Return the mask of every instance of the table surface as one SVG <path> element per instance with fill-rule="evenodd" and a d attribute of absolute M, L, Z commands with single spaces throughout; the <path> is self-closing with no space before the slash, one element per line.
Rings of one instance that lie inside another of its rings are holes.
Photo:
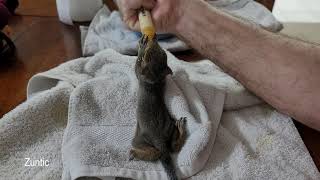
<path fill-rule="evenodd" d="M 12 38 L 17 48 L 17 53 L 15 57 L 0 64 L 0 118 L 5 114 L 21 103 L 26 100 L 26 88 L 28 80 L 36 73 L 48 70 L 64 62 L 81 56 L 80 33 L 78 27 L 65 25 L 59 22 L 57 16 L 55 0 L 33 0 L 32 3 L 27 0 L 20 0 L 20 6 L 17 12 L 19 15 L 14 16 L 10 21 L 10 25 L 13 30 Z M 320 133 L 305 126 L 295 121 L 295 124 L 318 169 L 320 168 Z M 179 58 L 188 61 L 198 60 L 201 56 L 197 53 L 193 51 L 187 51 L 174 54 Z M 259 0 L 270 9 L 273 4 L 273 0 Z"/>

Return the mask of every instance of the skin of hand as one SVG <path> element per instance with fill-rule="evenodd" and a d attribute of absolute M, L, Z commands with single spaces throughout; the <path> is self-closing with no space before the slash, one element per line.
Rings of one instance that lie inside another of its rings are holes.
<path fill-rule="evenodd" d="M 147 10 L 151 10 L 152 19 L 158 32 L 166 32 L 173 33 L 176 24 L 181 15 L 181 0 L 117 0 L 117 4 L 122 16 L 123 21 L 126 23 L 129 28 L 136 31 L 140 31 L 139 21 L 138 20 L 138 10 L 142 7 L 146 8 Z"/>

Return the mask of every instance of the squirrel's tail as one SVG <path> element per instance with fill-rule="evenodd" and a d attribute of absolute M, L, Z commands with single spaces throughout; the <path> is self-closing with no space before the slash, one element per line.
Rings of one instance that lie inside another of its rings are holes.
<path fill-rule="evenodd" d="M 161 162 L 170 180 L 178 180 L 178 178 L 176 174 L 174 165 L 173 164 L 172 159 L 169 153 L 163 153 L 160 158 L 160 162 Z"/>

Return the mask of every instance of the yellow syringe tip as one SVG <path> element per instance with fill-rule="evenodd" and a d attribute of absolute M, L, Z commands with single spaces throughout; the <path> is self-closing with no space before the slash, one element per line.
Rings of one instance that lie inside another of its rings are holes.
<path fill-rule="evenodd" d="M 144 27 L 146 28 L 142 29 L 142 33 L 148 36 L 148 39 L 153 39 L 153 38 L 155 35 L 155 29 L 152 27 Z"/>
<path fill-rule="evenodd" d="M 155 33 L 156 33 L 155 28 L 153 24 L 151 16 L 149 11 L 142 9 L 139 14 L 139 20 L 141 32 L 149 37 L 149 39 L 152 39 L 154 37 Z"/>

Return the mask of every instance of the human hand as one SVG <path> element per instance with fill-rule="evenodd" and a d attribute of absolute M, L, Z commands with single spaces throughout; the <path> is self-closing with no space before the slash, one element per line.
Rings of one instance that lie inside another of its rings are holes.
<path fill-rule="evenodd" d="M 138 16 L 139 8 L 143 7 L 148 10 L 151 10 L 151 14 L 154 24 L 156 28 L 157 32 L 165 32 L 174 33 L 175 29 L 175 25 L 177 24 L 182 13 L 181 12 L 182 8 L 181 0 L 117 0 L 117 4 L 122 15 L 122 18 L 129 28 L 133 30 L 140 31 Z"/>

